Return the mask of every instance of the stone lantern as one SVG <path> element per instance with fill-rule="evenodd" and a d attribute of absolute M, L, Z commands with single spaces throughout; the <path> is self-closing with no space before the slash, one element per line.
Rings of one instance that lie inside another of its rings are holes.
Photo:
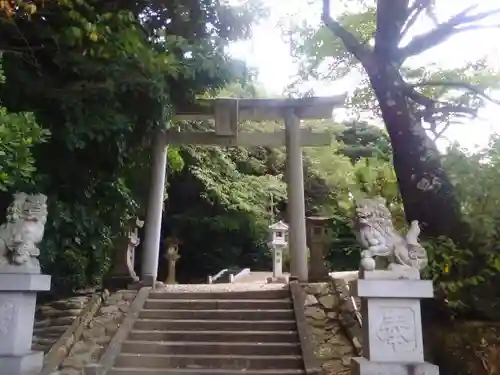
<path fill-rule="evenodd" d="M 137 218 L 131 218 L 125 232 L 117 241 L 113 254 L 113 264 L 111 272 L 105 280 L 106 286 L 112 289 L 116 289 L 125 288 L 139 280 L 134 270 L 135 256 L 135 249 L 140 244 L 139 229 L 143 227 L 145 221 L 142 221 Z"/>
<path fill-rule="evenodd" d="M 269 238 L 268 247 L 272 250 L 273 254 L 273 277 L 267 282 L 286 282 L 286 279 L 283 275 L 283 251 L 288 245 L 287 237 L 288 235 L 288 225 L 282 221 L 281 221 L 269 226 Z"/>
<path fill-rule="evenodd" d="M 178 249 L 180 243 L 178 239 L 174 237 L 168 237 L 165 242 L 167 249 L 166 256 L 168 263 L 168 271 L 167 275 L 166 284 L 176 284 L 176 263 L 180 257 Z"/>
<path fill-rule="evenodd" d="M 316 216 L 312 217 L 307 217 L 306 220 L 307 244 L 310 250 L 309 271 L 309 282 L 318 282 L 328 280 L 329 278 L 328 270 L 325 263 L 324 254 L 328 245 L 328 227 L 332 218 L 328 217 L 323 217 Z"/>

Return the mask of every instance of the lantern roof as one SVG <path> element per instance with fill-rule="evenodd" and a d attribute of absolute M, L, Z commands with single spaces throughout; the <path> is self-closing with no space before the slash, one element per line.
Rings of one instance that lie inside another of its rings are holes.
<path fill-rule="evenodd" d="M 270 229 L 274 231 L 288 231 L 289 228 L 287 224 L 282 221 L 280 221 L 276 223 L 269 226 L 269 230 Z"/>

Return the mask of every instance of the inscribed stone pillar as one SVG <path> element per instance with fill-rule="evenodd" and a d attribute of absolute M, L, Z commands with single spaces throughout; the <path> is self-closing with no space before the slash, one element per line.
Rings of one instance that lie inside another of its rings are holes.
<path fill-rule="evenodd" d="M 282 269 L 283 265 L 283 252 L 282 248 L 274 248 L 273 251 L 273 277 L 276 278 L 281 278 L 283 275 Z"/>
<path fill-rule="evenodd" d="M 310 252 L 309 267 L 309 282 L 319 282 L 329 280 L 328 270 L 325 263 L 324 256 L 328 246 L 327 228 L 330 222 L 331 218 L 325 217 L 306 217 L 307 243 Z"/>
<path fill-rule="evenodd" d="M 420 280 L 417 273 L 403 280 L 400 273 L 386 270 L 360 271 L 360 279 L 351 283 L 354 295 L 361 298 L 361 312 L 363 320 L 363 351 L 364 357 L 352 358 L 352 375 L 390 374 L 395 375 L 439 375 L 438 367 L 424 361 L 424 352 L 420 305 L 420 298 L 433 298 L 433 286 L 431 280 Z"/>

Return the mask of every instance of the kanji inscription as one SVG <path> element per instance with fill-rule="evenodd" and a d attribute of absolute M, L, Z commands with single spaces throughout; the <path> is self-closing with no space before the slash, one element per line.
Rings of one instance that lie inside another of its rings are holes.
<path fill-rule="evenodd" d="M 382 318 L 379 326 L 376 332 L 376 337 L 382 342 L 391 347 L 395 353 L 413 351 L 417 350 L 417 335 L 415 327 L 415 313 L 413 309 L 408 307 L 384 307 L 386 308 L 381 308 Z"/>

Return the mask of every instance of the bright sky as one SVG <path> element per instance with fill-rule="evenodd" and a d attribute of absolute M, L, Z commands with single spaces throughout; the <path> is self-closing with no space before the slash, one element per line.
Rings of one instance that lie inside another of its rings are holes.
<path fill-rule="evenodd" d="M 244 59 L 252 66 L 259 70 L 259 79 L 268 91 L 279 94 L 291 80 L 296 71 L 290 55 L 290 49 L 288 45 L 282 38 L 279 24 L 289 24 L 292 19 L 294 23 L 305 19 L 310 23 L 319 22 L 320 14 L 321 0 L 264 0 L 271 13 L 270 18 L 254 28 L 254 34 L 252 40 L 235 44 L 231 50 L 233 55 Z M 435 63 L 446 68 L 463 66 L 467 61 L 473 61 L 488 55 L 489 62 L 500 69 L 500 42 L 500 28 L 477 31 L 464 32 L 419 57 L 417 64 Z M 500 106 L 492 104 L 480 112 L 480 119 L 465 125 L 456 125 L 445 133 L 445 137 L 449 140 L 457 141 L 465 147 L 470 148 L 486 145 L 491 133 L 500 132 L 500 121 L 496 121 L 500 114 Z M 438 16 L 443 20 L 472 4 L 481 3 L 481 10 L 494 9 L 500 6 L 499 0 L 437 0 Z M 351 78 L 342 82 L 329 82 L 315 86 L 315 95 L 330 95 L 349 91 L 358 83 Z M 426 24 L 416 25 L 416 32 L 425 31 Z M 500 24 L 500 17 L 490 19 Z M 333 9 L 337 0 L 331 0 Z M 440 146 L 444 146 L 447 142 L 443 140 Z"/>

